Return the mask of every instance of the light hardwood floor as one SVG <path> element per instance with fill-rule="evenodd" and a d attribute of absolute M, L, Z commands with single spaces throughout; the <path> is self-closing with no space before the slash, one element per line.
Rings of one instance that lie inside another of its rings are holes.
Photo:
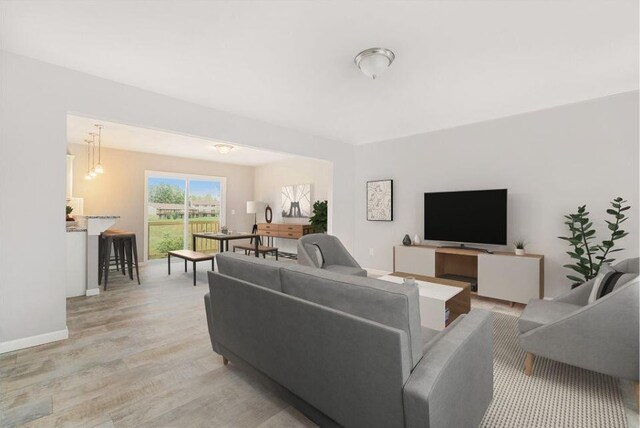
<path fill-rule="evenodd" d="M 206 325 L 203 297 L 208 288 L 204 263 L 199 269 L 197 286 L 193 288 L 191 272 L 184 274 L 181 260 L 172 267 L 172 276 L 167 276 L 165 263 L 152 263 L 141 267 L 141 287 L 119 275 L 113 275 L 108 291 L 97 296 L 67 299 L 67 319 L 71 339 L 0 355 L 0 427 L 43 427 L 66 426 L 91 427 L 259 427 L 263 428 L 316 426 L 266 389 L 249 374 L 237 368 L 233 363 L 223 367 L 221 358 L 212 351 Z M 474 297 L 471 305 L 518 316 L 523 307 Z M 637 408 L 628 407 L 630 427 L 637 427 Z"/>
<path fill-rule="evenodd" d="M 92 297 L 67 299 L 67 323 L 71 339 L 0 355 L 0 426 L 51 427 L 55 426 L 114 427 L 148 426 L 157 427 L 309 427 L 315 425 L 232 364 L 223 367 L 221 358 L 212 351 L 206 325 L 203 297 L 208 290 L 204 263 L 200 268 L 197 286 L 193 287 L 191 273 L 184 274 L 181 263 L 176 263 L 169 278 L 166 273 L 166 263 L 144 265 L 141 274 L 142 286 L 114 274 L 108 292 Z"/>

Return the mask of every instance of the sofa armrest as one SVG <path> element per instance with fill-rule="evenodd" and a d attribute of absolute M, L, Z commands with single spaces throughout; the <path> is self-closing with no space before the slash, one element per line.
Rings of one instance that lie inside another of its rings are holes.
<path fill-rule="evenodd" d="M 214 336 L 213 321 L 212 310 L 210 292 L 207 292 L 204 297 L 204 302 L 205 306 L 206 314 L 207 325 L 213 350 L 219 354 L 220 354 L 217 343 L 215 340 Z"/>
<path fill-rule="evenodd" d="M 583 306 L 588 305 L 588 300 L 592 290 L 595 279 L 591 279 L 568 292 L 552 300 L 576 305 Z"/>
<path fill-rule="evenodd" d="M 533 329 L 521 335 L 519 339 L 523 349 L 528 352 L 562 362 L 613 376 L 637 380 L 639 375 L 638 366 L 639 338 L 639 287 L 637 281 L 632 281 L 621 288 L 574 312 L 554 322 Z"/>
<path fill-rule="evenodd" d="M 491 312 L 479 309 L 475 309 L 444 333 L 442 338 L 429 349 L 412 372 L 403 389 L 405 424 L 406 428 L 478 427 L 493 396 L 493 325 Z M 461 405 L 451 405 L 457 402 Z"/>

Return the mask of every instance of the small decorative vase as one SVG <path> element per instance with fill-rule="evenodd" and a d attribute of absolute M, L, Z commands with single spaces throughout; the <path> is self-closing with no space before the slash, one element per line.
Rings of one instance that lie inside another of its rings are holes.
<path fill-rule="evenodd" d="M 421 244 L 421 240 L 418 234 L 415 234 L 413 240 L 413 244 L 415 245 L 419 245 Z"/>
<path fill-rule="evenodd" d="M 410 246 L 412 242 L 410 237 L 407 233 L 402 240 L 403 245 L 408 246 Z"/>
<path fill-rule="evenodd" d="M 525 249 L 520 249 L 516 248 L 515 250 L 515 254 L 519 256 L 525 255 L 526 254 Z"/>

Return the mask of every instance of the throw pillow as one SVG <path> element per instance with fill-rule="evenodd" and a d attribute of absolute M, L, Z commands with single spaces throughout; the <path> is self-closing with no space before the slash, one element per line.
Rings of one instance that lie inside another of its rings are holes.
<path fill-rule="evenodd" d="M 638 275 L 634 273 L 617 272 L 614 268 L 607 264 L 605 264 L 600 267 L 598 274 L 595 279 L 591 293 L 588 300 L 588 303 L 592 303 L 601 298 L 614 291 L 621 286 L 627 283 Z"/>
<path fill-rule="evenodd" d="M 307 251 L 311 256 L 317 267 L 322 268 L 324 265 L 325 261 L 323 253 L 321 249 L 317 243 L 312 243 L 314 244 L 306 244 L 305 246 L 307 250 Z"/>

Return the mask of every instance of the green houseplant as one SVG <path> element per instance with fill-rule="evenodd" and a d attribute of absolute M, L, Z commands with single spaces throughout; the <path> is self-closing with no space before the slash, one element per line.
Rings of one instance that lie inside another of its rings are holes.
<path fill-rule="evenodd" d="M 310 219 L 310 225 L 314 226 L 315 232 L 327 232 L 327 213 L 328 203 L 325 199 L 325 201 L 318 201 L 314 202 L 313 207 L 313 213 Z"/>
<path fill-rule="evenodd" d="M 605 211 L 610 215 L 611 220 L 606 220 L 610 236 L 606 240 L 596 243 L 596 231 L 593 227 L 593 223 L 589 218 L 589 213 L 585 205 L 578 207 L 577 212 L 565 215 L 565 224 L 569 227 L 570 236 L 558 237 L 568 242 L 571 248 L 567 253 L 576 262 L 563 266 L 573 271 L 566 277 L 573 281 L 574 287 L 595 277 L 603 263 L 610 263 L 616 260 L 610 254 L 624 250 L 620 248 L 613 248 L 617 241 L 628 235 L 620 226 L 629 218 L 624 213 L 631 208 L 624 203 L 628 202 L 619 196 L 611 201 L 611 207 Z"/>
<path fill-rule="evenodd" d="M 72 213 L 73 209 L 73 207 L 68 205 L 66 207 L 66 221 L 75 221 L 75 219 L 69 215 Z"/>
<path fill-rule="evenodd" d="M 515 254 L 518 255 L 523 255 L 525 254 L 525 250 L 526 242 L 523 240 L 518 240 L 514 242 L 515 250 Z"/>

